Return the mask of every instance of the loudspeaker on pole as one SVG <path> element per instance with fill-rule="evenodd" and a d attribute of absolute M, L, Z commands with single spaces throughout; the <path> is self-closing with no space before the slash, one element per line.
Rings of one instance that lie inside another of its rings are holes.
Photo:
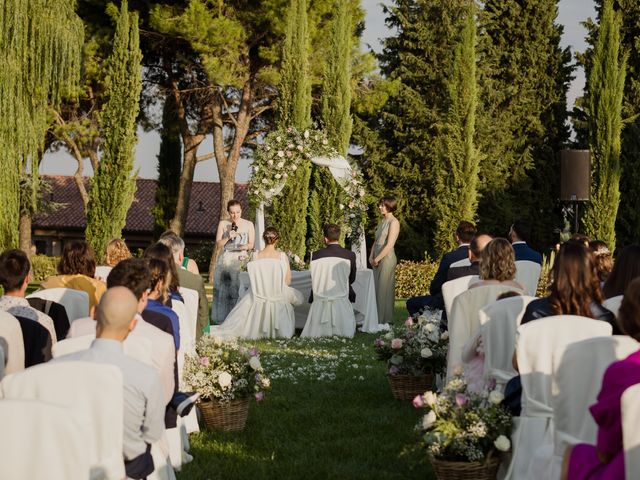
<path fill-rule="evenodd" d="M 589 201 L 590 197 L 590 185 L 591 181 L 590 172 L 590 154 L 589 150 L 562 150 L 560 155 L 561 165 L 561 190 L 560 197 L 562 201 Z"/>

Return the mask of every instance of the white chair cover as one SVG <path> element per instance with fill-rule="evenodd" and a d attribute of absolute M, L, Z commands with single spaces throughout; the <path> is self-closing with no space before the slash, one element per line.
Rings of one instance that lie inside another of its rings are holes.
<path fill-rule="evenodd" d="M 152 361 L 152 343 L 150 339 L 139 336 L 133 336 L 129 335 L 123 343 L 123 350 L 126 355 L 148 365 L 153 366 Z M 52 357 L 56 358 L 80 351 L 89 349 L 96 335 L 84 335 L 82 336 L 66 339 L 58 342 L 52 346 Z"/>
<path fill-rule="evenodd" d="M 75 319 L 89 317 L 89 298 L 87 292 L 68 288 L 51 288 L 49 289 L 39 290 L 27 296 L 27 298 L 39 298 L 56 302 L 64 306 L 70 323 Z"/>
<path fill-rule="evenodd" d="M 186 309 L 187 317 L 186 316 L 187 324 L 184 330 L 181 323 L 180 338 L 181 336 L 181 349 L 183 344 L 185 348 L 185 352 L 195 352 L 195 348 L 197 327 L 199 307 L 199 293 L 195 290 L 183 287 L 179 287 L 179 291 L 184 300 L 184 305 Z"/>
<path fill-rule="evenodd" d="M 611 336 L 612 326 L 606 322 L 578 316 L 564 315 L 542 318 L 520 326 L 517 331 L 516 340 L 516 352 L 522 387 L 522 409 L 520 417 L 514 420 L 514 429 L 512 433 L 512 458 L 505 478 L 514 480 L 547 478 L 548 459 L 553 453 L 553 420 L 552 397 L 559 392 L 552 380 L 568 345 L 593 337 Z"/>
<path fill-rule="evenodd" d="M 452 263 L 449 267 L 449 268 L 453 268 L 465 266 L 470 266 L 471 264 L 470 260 L 467 258 L 463 258 L 465 259 L 462 259 Z"/>
<path fill-rule="evenodd" d="M 0 423 L 2 430 L 0 437 L 0 478 L 5 479 L 53 480 L 88 479 L 90 470 L 89 459 L 90 455 L 86 440 L 90 435 L 85 426 L 74 413 L 72 409 L 39 401 L 20 399 L 22 400 L 0 400 Z"/>
<path fill-rule="evenodd" d="M 97 266 L 95 271 L 94 278 L 95 278 L 102 281 L 106 283 L 109 274 L 113 268 L 112 266 L 100 265 L 102 266 Z"/>
<path fill-rule="evenodd" d="M 479 279 L 478 275 L 470 275 L 468 276 L 462 277 L 446 282 L 442 285 L 442 291 L 447 317 L 450 316 L 454 299 L 460 294 L 468 290 L 470 284 Z"/>
<path fill-rule="evenodd" d="M 4 377 L 5 371 L 5 358 L 4 347 L 0 341 L 0 380 Z"/>
<path fill-rule="evenodd" d="M 574 343 L 568 346 L 562 358 L 553 380 L 559 392 L 552 399 L 554 426 L 554 453 L 549 466 L 550 478 L 559 478 L 564 454 L 567 447 L 579 443 L 596 444 L 597 426 L 589 412 L 589 407 L 596 402 L 600 389 L 605 370 L 615 361 L 625 358 L 640 348 L 640 344 L 630 337 L 624 336 L 610 336 L 608 337 L 597 337 Z"/>
<path fill-rule="evenodd" d="M 610 311 L 617 317 L 618 315 L 619 308 L 620 308 L 623 297 L 623 295 L 618 295 L 620 296 L 615 296 L 607 299 L 603 302 L 603 306 Z"/>
<path fill-rule="evenodd" d="M 621 406 L 622 418 L 622 429 L 624 453 L 625 476 L 626 480 L 637 479 L 640 471 L 640 430 L 638 427 L 640 424 L 640 385 L 635 385 L 625 390 L 622 396 Z"/>
<path fill-rule="evenodd" d="M 479 311 L 479 318 L 482 325 L 481 333 L 484 347 L 484 373 L 486 381 L 495 380 L 497 389 L 504 392 L 504 387 L 509 380 L 519 373 L 512 367 L 512 359 L 515 347 L 516 332 L 527 306 L 536 297 L 526 296 L 518 296 L 504 299 L 490 303 Z"/>
<path fill-rule="evenodd" d="M 301 337 L 307 337 L 342 336 L 350 338 L 354 336 L 356 326 L 353 308 L 348 298 L 349 286 L 350 261 L 336 257 L 326 257 L 312 261 L 310 268 L 312 281 L 313 301 Z"/>
<path fill-rule="evenodd" d="M 451 315 L 448 315 L 449 347 L 447 359 L 447 379 L 452 379 L 454 367 L 463 364 L 462 355 L 463 348 L 466 343 L 476 332 L 481 325 L 479 314 L 479 310 L 490 303 L 494 302 L 501 293 L 515 290 L 512 286 L 496 284 L 476 287 L 461 293 L 455 297 L 451 311 Z M 457 280 L 443 284 L 443 294 L 444 286 Z"/>
<path fill-rule="evenodd" d="M 535 262 L 525 260 L 515 261 L 516 267 L 516 276 L 515 280 L 519 283 L 524 286 L 528 295 L 535 296 L 536 294 L 541 271 L 541 265 Z"/>
<path fill-rule="evenodd" d="M 91 434 L 86 436 L 84 440 L 88 453 L 87 458 L 91 467 L 91 479 L 107 478 L 121 480 L 125 475 L 123 455 L 123 383 L 121 371 L 116 366 L 72 361 L 37 365 L 19 373 L 6 376 L 0 384 L 5 398 L 20 400 L 26 399 L 39 400 L 70 408 L 82 419 Z"/>
<path fill-rule="evenodd" d="M 19 321 L 9 313 L 4 311 L 0 311 L 0 341 L 5 353 L 5 374 L 15 373 L 24 370 L 25 366 L 25 354 L 23 336 Z"/>
<path fill-rule="evenodd" d="M 186 353 L 195 353 L 195 337 L 194 332 L 192 329 L 192 322 L 187 308 L 183 302 L 176 300 L 172 300 L 172 304 L 171 308 L 177 315 L 179 320 L 180 336 L 180 350 Z"/>

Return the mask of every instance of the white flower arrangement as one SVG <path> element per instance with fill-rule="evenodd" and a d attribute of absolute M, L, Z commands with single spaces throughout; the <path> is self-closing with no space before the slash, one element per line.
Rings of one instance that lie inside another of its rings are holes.
<path fill-rule="evenodd" d="M 288 258 L 291 271 L 300 271 L 308 269 L 308 265 L 296 254 L 290 251 L 285 252 Z"/>
<path fill-rule="evenodd" d="M 271 384 L 269 378 L 264 374 L 257 348 L 242 347 L 235 341 L 221 341 L 205 334 L 196 346 L 196 355 L 186 354 L 183 379 L 188 388 L 200 393 L 202 400 L 213 400 L 223 403 L 238 398 L 245 398 L 253 394 L 258 401 L 262 400 L 265 390 L 269 388 Z"/>

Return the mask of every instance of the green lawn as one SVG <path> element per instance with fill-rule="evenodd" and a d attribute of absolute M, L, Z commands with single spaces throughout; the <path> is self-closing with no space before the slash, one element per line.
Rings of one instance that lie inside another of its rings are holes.
<path fill-rule="evenodd" d="M 394 400 L 384 374 L 384 366 L 375 360 L 372 345 L 375 336 L 359 333 L 352 339 L 310 339 L 274 340 L 254 342 L 262 351 L 261 360 L 272 381 L 272 388 L 261 404 L 252 401 L 246 429 L 239 433 L 222 433 L 205 431 L 190 437 L 194 461 L 184 467 L 178 478 L 183 479 L 410 479 L 428 480 L 433 478 L 423 453 L 415 448 L 416 436 L 413 429 L 420 415 L 409 403 Z M 396 319 L 404 319 L 404 302 L 396 302 Z"/>

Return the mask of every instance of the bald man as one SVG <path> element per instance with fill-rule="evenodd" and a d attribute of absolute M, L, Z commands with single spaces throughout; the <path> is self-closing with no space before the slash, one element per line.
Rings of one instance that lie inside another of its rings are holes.
<path fill-rule="evenodd" d="M 153 472 L 154 466 L 150 451 L 150 445 L 161 437 L 164 431 L 164 421 L 165 405 L 162 388 L 157 371 L 151 367 L 124 355 L 122 343 L 136 325 L 136 315 L 138 308 L 138 301 L 132 292 L 125 287 L 118 286 L 108 289 L 101 299 L 96 310 L 96 338 L 88 350 L 60 357 L 54 361 L 82 361 L 114 365 L 120 369 L 123 376 L 124 398 L 124 436 L 123 449 L 127 477 L 134 479 L 142 479 Z"/>
<path fill-rule="evenodd" d="M 469 246 L 468 257 L 471 265 L 455 267 L 450 267 L 447 274 L 447 281 L 471 275 L 479 275 L 479 264 L 481 253 L 484 248 L 492 239 L 491 235 L 480 234 L 472 238 Z"/>

